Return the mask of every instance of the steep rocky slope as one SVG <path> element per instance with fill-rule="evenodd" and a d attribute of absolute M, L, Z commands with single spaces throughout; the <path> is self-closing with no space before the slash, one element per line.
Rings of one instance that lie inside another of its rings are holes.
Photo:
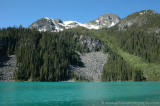
<path fill-rule="evenodd" d="M 1 56 L 0 59 L 0 81 L 12 81 L 13 79 L 14 72 L 16 69 L 16 59 L 15 55 L 12 55 L 8 57 L 6 56 Z"/>
<path fill-rule="evenodd" d="M 73 71 L 75 75 L 76 73 L 76 76 L 79 76 L 83 78 L 88 81 L 93 82 L 99 82 L 101 81 L 101 77 L 104 64 L 107 62 L 107 56 L 109 55 L 101 52 L 89 52 L 91 53 L 79 54 L 82 62 L 83 62 L 84 66 L 83 67 L 79 67 L 70 65 L 70 70 L 72 73 Z"/>

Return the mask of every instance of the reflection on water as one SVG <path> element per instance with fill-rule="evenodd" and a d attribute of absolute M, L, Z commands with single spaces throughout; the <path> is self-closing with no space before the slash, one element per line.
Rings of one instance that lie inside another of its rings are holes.
<path fill-rule="evenodd" d="M 99 82 L 93 83 L 82 83 L 78 82 L 74 83 L 64 82 L 0 82 L 0 105 L 110 105 L 114 104 L 123 105 L 128 105 L 129 103 L 133 105 L 137 105 L 141 103 L 146 103 L 144 104 L 151 103 L 147 105 L 160 105 L 160 82 L 107 82 L 97 83 Z"/>

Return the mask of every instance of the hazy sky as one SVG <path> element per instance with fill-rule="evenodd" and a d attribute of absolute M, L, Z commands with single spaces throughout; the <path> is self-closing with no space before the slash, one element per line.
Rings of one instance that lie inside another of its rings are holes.
<path fill-rule="evenodd" d="M 135 12 L 147 9 L 150 9 L 160 13 L 160 0 L 0 0 L 0 27 L 17 26 L 21 25 L 25 27 L 27 27 L 35 21 L 43 17 L 48 17 L 53 19 L 57 19 L 58 18 L 63 20 L 63 21 L 67 20 L 71 20 L 76 21 L 83 23 L 88 22 L 97 18 L 98 16 L 109 13 L 114 13 L 120 16 L 120 18 L 123 18 L 132 13 Z"/>

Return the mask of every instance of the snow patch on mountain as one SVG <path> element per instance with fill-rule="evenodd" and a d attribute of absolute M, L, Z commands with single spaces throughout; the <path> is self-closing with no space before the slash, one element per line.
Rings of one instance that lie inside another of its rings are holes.
<path fill-rule="evenodd" d="M 75 21 L 63 21 L 63 24 L 62 25 L 67 29 L 72 28 L 76 28 L 74 27 L 80 26 L 80 23 L 79 23 Z"/>
<path fill-rule="evenodd" d="M 44 17 L 45 19 L 50 20 L 50 18 L 46 17 Z"/>
<path fill-rule="evenodd" d="M 147 12 L 142 12 L 138 14 L 142 14 L 141 15 L 146 13 Z"/>
<path fill-rule="evenodd" d="M 90 29 L 100 29 L 100 27 L 96 25 L 84 23 L 82 24 L 80 24 L 80 26 Z"/>
<path fill-rule="evenodd" d="M 79 23 L 75 21 L 63 21 L 64 25 L 69 25 L 75 23 Z"/>
<path fill-rule="evenodd" d="M 116 23 L 112 22 L 110 26 L 107 28 L 114 27 L 112 26 L 116 25 Z"/>

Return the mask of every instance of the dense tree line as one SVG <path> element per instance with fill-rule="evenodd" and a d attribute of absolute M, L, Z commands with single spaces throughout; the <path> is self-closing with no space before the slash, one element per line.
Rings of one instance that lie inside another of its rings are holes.
<path fill-rule="evenodd" d="M 140 81 L 145 80 L 145 76 L 143 75 L 143 71 L 145 71 L 137 67 L 131 65 L 127 62 L 119 55 L 118 54 L 115 48 L 119 48 L 123 50 L 128 53 L 133 54 L 143 59 L 142 61 L 144 61 L 148 63 L 159 64 L 160 62 L 160 34 L 156 32 L 150 31 L 152 32 L 139 28 L 138 30 L 136 26 L 132 26 L 126 30 L 120 31 L 115 31 L 115 29 L 113 28 L 106 31 L 106 36 L 108 36 L 110 38 L 111 35 L 114 39 L 116 39 L 117 42 L 112 42 L 114 43 L 114 47 L 112 48 L 110 48 L 108 60 L 103 69 L 102 77 L 102 81 Z M 115 50 L 112 49 L 114 48 Z"/>
<path fill-rule="evenodd" d="M 160 59 L 160 30 L 159 32 L 160 26 L 160 14 L 153 12 L 155 11 L 149 10 L 147 11 L 141 11 L 141 13 L 145 13 L 143 15 L 138 12 L 131 15 L 126 18 L 126 20 L 133 19 L 136 17 L 140 20 L 138 24 L 134 24 L 131 26 L 124 26 L 126 27 L 122 29 L 124 30 L 119 31 L 115 31 L 117 36 L 117 40 L 119 43 L 122 49 L 132 54 L 134 54 L 142 58 L 147 62 L 158 63 L 159 63 Z M 115 28 L 119 29 L 118 28 L 117 25 Z"/>
<path fill-rule="evenodd" d="M 0 55 L 8 55 L 6 54 L 10 55 L 15 53 L 16 45 L 18 41 L 21 36 L 22 29 L 23 31 L 24 29 L 20 26 L 19 28 L 13 27 L 14 28 L 8 27 L 9 28 L 5 29 L 6 28 L 0 29 Z M 19 30 L 20 27 L 21 30 Z M 27 31 L 26 29 L 25 31 Z"/>
<path fill-rule="evenodd" d="M 26 70 L 25 73 L 19 73 L 19 71 L 18 70 L 15 74 L 15 78 L 17 79 L 23 79 L 24 77 L 28 77 L 24 79 L 27 80 L 31 78 L 31 80 L 50 81 L 57 81 L 64 80 L 69 77 L 68 67 L 70 63 L 71 64 L 80 65 L 80 59 L 78 55 L 71 46 L 75 44 L 71 41 L 73 40 L 71 37 L 63 35 L 58 35 L 60 34 L 47 32 L 45 33 L 41 33 L 39 36 L 43 36 L 39 38 L 38 35 L 34 36 L 30 34 L 24 39 L 29 39 L 24 41 L 22 40 L 21 40 L 24 44 L 19 46 L 21 51 L 17 51 L 17 60 L 19 69 Z M 23 55 L 18 55 L 21 54 L 22 54 L 23 53 Z M 25 61 L 30 60 L 27 62 Z M 22 43 L 18 43 L 21 44 L 23 44 Z"/>
<path fill-rule="evenodd" d="M 20 26 L 19 28 L 14 27 L 4 28 L 0 30 L 0 45 L 0 55 L 10 55 L 15 54 L 17 59 L 17 64 L 18 70 L 15 71 L 14 75 L 14 79 L 16 80 L 20 80 L 41 81 L 58 81 L 65 80 L 69 78 L 74 77 L 79 78 L 79 77 L 72 74 L 68 69 L 70 64 L 79 66 L 83 65 L 78 54 L 78 52 L 82 53 L 89 52 L 89 49 L 87 45 L 83 45 L 79 42 L 80 36 L 85 36 L 83 35 L 92 36 L 95 34 L 89 32 L 93 32 L 91 31 L 88 32 L 88 29 L 80 27 L 80 28 L 64 30 L 65 31 L 54 33 L 56 32 L 40 32 L 33 29 L 33 30 Z M 94 47 L 95 51 L 102 49 L 100 48 Z M 103 48 L 104 50 L 105 52 L 105 48 Z"/>
<path fill-rule="evenodd" d="M 139 70 L 141 69 L 135 68 L 129 64 L 125 61 L 124 60 L 122 57 L 115 53 L 111 51 L 110 51 L 108 60 L 103 69 L 102 77 L 102 81 L 140 81 L 145 80 L 143 76 L 143 71 Z"/>
<path fill-rule="evenodd" d="M 108 40 L 111 44 L 110 49 L 109 56 L 108 60 L 103 69 L 102 80 L 105 81 L 125 81 L 132 80 L 137 81 L 146 80 L 143 76 L 143 70 L 135 66 L 132 66 L 119 55 L 118 54 L 117 50 L 120 49 L 128 53 L 133 54 L 141 59 L 145 62 L 149 64 L 159 64 L 160 62 L 160 30 L 159 32 L 160 26 L 160 15 L 150 10 L 146 11 L 141 11 L 145 14 L 142 15 L 138 12 L 131 15 L 127 17 L 123 20 L 121 20 L 125 22 L 127 21 L 131 22 L 135 19 L 134 18 L 138 19 L 139 23 L 136 23 L 130 26 L 124 26 L 121 30 L 118 25 L 109 29 L 103 29 L 103 33 L 105 33 L 106 39 L 110 39 L 112 40 Z M 154 70 L 151 71 L 154 72 Z M 154 75 L 154 73 L 151 74 Z"/>
<path fill-rule="evenodd" d="M 160 60 L 160 38 L 159 34 L 154 32 L 150 33 L 145 31 L 137 31 L 129 30 L 127 31 L 126 31 L 119 33 L 118 37 L 119 41 L 120 44 L 122 49 L 132 54 L 134 54 L 142 58 L 147 62 L 153 62 L 151 63 L 159 62 Z"/>

